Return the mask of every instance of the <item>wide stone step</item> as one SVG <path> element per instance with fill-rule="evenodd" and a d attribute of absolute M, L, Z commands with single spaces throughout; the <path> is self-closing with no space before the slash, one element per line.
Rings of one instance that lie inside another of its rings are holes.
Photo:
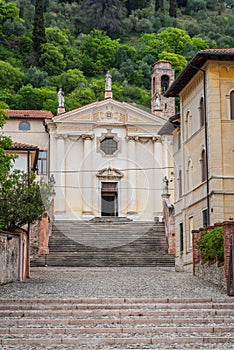
<path fill-rule="evenodd" d="M 85 298 L 72 298 L 66 299 L 58 298 L 0 299 L 0 345 L 3 350 L 13 347 L 17 349 L 30 349 L 30 347 L 65 349 L 75 349 L 79 348 L 108 350 L 112 349 L 167 349 L 171 348 L 178 349 L 231 349 L 234 341 L 234 300 L 228 297 L 214 298 L 106 298 Z"/>

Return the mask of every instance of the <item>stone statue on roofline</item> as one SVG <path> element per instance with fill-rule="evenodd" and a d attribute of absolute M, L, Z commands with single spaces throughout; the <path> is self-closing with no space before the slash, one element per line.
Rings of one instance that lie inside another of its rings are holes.
<path fill-rule="evenodd" d="M 60 88 L 58 92 L 58 107 L 60 107 L 64 108 L 64 91 L 63 93 L 62 88 Z"/>
<path fill-rule="evenodd" d="M 106 83 L 105 90 L 107 90 L 111 91 L 112 87 L 112 77 L 109 71 L 108 71 L 106 75 Z"/>

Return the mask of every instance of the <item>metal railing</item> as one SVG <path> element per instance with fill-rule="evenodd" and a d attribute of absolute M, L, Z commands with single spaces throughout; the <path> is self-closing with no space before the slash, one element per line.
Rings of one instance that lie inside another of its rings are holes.
<path fill-rule="evenodd" d="M 232 243 L 230 249 L 230 257 L 229 264 L 228 275 L 228 279 L 227 294 L 230 296 L 234 296 L 234 235 L 232 238 Z"/>

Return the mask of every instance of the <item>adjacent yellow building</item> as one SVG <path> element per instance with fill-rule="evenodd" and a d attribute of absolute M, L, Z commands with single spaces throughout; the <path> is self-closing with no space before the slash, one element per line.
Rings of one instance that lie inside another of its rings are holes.
<path fill-rule="evenodd" d="M 180 97 L 180 115 L 171 118 L 171 122 L 175 125 L 174 137 L 175 209 L 176 241 L 176 269 L 192 270 L 192 230 L 234 217 L 234 48 L 230 49 L 213 49 L 199 51 L 192 59 L 170 87 L 165 94 L 166 97 Z"/>

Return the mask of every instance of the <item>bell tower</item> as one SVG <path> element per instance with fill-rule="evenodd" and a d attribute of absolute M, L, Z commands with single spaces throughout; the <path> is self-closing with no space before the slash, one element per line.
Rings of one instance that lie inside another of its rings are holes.
<path fill-rule="evenodd" d="M 168 118 L 175 114 L 175 99 L 171 97 L 168 98 L 163 96 L 167 89 L 173 82 L 175 78 L 175 71 L 172 67 L 172 64 L 168 61 L 164 60 L 160 60 L 154 64 L 153 72 L 151 78 L 151 112 L 157 116 L 164 117 Z"/>

